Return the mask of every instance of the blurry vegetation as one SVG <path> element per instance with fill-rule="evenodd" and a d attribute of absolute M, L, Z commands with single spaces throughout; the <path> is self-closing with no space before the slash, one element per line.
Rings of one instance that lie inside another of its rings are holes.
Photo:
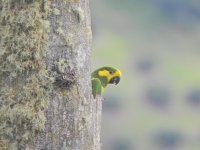
<path fill-rule="evenodd" d="M 137 65 L 137 69 L 140 71 L 142 72 L 140 73 L 146 73 L 152 70 L 155 64 L 154 63 L 152 58 L 142 58 L 138 61 Z"/>
<path fill-rule="evenodd" d="M 102 104 L 104 106 L 102 106 L 104 109 L 104 111 L 108 111 L 108 113 L 111 112 L 115 111 L 113 112 L 118 112 L 121 107 L 122 107 L 121 103 L 120 99 L 121 101 L 121 95 L 116 94 L 116 95 L 111 94 L 107 94 L 105 99 Z"/>
<path fill-rule="evenodd" d="M 107 149 L 112 150 L 133 150 L 132 145 L 132 144 L 129 140 L 121 138 L 117 138 L 115 139 L 111 142 L 112 144 L 111 145 L 107 145 L 107 148 L 105 144 L 105 146 L 103 146 L 103 150 L 109 150 Z"/>
<path fill-rule="evenodd" d="M 190 106 L 199 108 L 200 106 L 200 88 L 194 88 L 189 91 L 188 92 L 187 94 L 186 92 L 187 96 L 187 101 Z"/>
<path fill-rule="evenodd" d="M 179 147 L 177 146 L 181 143 L 182 139 L 182 136 L 180 135 L 181 134 L 175 131 L 162 131 L 158 133 L 157 133 L 153 139 L 155 140 L 155 144 L 158 145 L 160 149 L 166 148 L 170 148 L 168 149 Z"/>
<path fill-rule="evenodd" d="M 99 42 L 95 46 L 93 52 L 92 52 L 94 57 L 97 61 L 97 64 L 99 61 L 99 64 L 104 65 L 105 65 L 108 63 L 112 62 L 112 65 L 115 66 L 115 64 L 120 64 L 118 63 L 124 62 L 127 57 L 125 52 L 128 51 L 129 47 L 128 47 L 129 45 L 127 41 L 123 37 L 123 36 L 118 35 L 114 33 L 110 32 L 106 31 L 108 32 L 103 33 L 103 37 L 100 36 Z M 102 43 L 101 41 L 102 39 Z M 123 65 L 122 63 L 121 65 Z"/>
<path fill-rule="evenodd" d="M 161 87 L 150 87 L 146 93 L 147 102 L 151 105 L 155 106 L 156 107 L 164 108 L 168 106 L 170 103 L 170 91 L 169 93 L 168 89 Z"/>
<path fill-rule="evenodd" d="M 92 8 L 94 38 L 93 55 L 92 53 L 93 68 L 103 65 L 111 65 L 119 68 L 122 72 L 122 78 L 120 84 L 116 87 L 111 87 L 104 93 L 105 101 L 103 107 L 103 145 L 105 144 L 105 150 L 110 150 L 107 145 L 117 148 L 124 150 L 128 149 L 133 150 L 122 141 L 115 143 L 112 139 L 127 139 L 135 144 L 136 149 L 146 149 L 150 150 L 161 149 L 165 147 L 177 149 L 185 149 L 192 150 L 192 148 L 198 150 L 200 146 L 198 138 L 200 134 L 199 128 L 200 124 L 199 111 L 198 107 L 200 102 L 200 72 L 199 68 L 200 64 L 199 38 L 200 32 L 200 2 L 196 0 L 126 0 L 122 1 L 118 0 L 105 0 L 101 1 L 95 0 L 91 0 Z M 183 144 L 182 139 L 189 139 Z M 149 138 L 153 131 L 154 136 Z M 167 129 L 162 131 L 163 127 Z M 197 109 L 192 109 L 196 106 Z"/>

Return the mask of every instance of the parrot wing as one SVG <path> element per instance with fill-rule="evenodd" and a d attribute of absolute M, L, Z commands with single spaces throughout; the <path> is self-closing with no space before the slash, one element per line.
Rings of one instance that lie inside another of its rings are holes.
<path fill-rule="evenodd" d="M 95 99 L 96 97 L 96 96 L 101 94 L 102 92 L 102 88 L 101 81 L 97 78 L 93 78 L 92 81 L 92 93 Z"/>

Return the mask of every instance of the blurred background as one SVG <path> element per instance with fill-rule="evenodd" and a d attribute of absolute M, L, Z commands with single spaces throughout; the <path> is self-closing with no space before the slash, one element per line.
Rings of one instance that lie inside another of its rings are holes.
<path fill-rule="evenodd" d="M 122 71 L 123 76 L 120 83 L 116 86 L 108 86 L 104 94 L 102 124 L 102 150 L 200 150 L 200 0 L 91 0 L 90 4 L 92 17 L 93 42 L 92 59 L 92 68 L 94 69 L 106 65 L 118 68 Z"/>

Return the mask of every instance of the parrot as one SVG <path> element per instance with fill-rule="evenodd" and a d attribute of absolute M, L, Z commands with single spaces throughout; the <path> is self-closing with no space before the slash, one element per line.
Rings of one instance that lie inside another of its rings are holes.
<path fill-rule="evenodd" d="M 120 81 L 120 78 L 122 74 L 119 70 L 113 67 L 103 66 L 103 67 L 96 69 L 98 70 L 93 71 L 91 75 L 92 85 L 92 93 L 94 98 L 96 98 L 97 95 L 101 95 L 102 93 L 105 89 L 108 84 L 113 84 L 117 85 Z"/>

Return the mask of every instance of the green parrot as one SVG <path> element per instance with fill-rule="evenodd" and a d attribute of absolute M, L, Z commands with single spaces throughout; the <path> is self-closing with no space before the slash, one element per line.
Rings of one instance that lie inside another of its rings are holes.
<path fill-rule="evenodd" d="M 118 69 L 111 67 L 103 66 L 105 67 L 102 67 L 98 69 L 91 73 L 93 74 L 91 74 L 92 80 L 92 93 L 94 97 L 95 99 L 97 95 L 101 95 L 101 94 L 104 90 L 108 84 L 118 84 L 120 80 L 120 78 L 122 74 Z"/>

